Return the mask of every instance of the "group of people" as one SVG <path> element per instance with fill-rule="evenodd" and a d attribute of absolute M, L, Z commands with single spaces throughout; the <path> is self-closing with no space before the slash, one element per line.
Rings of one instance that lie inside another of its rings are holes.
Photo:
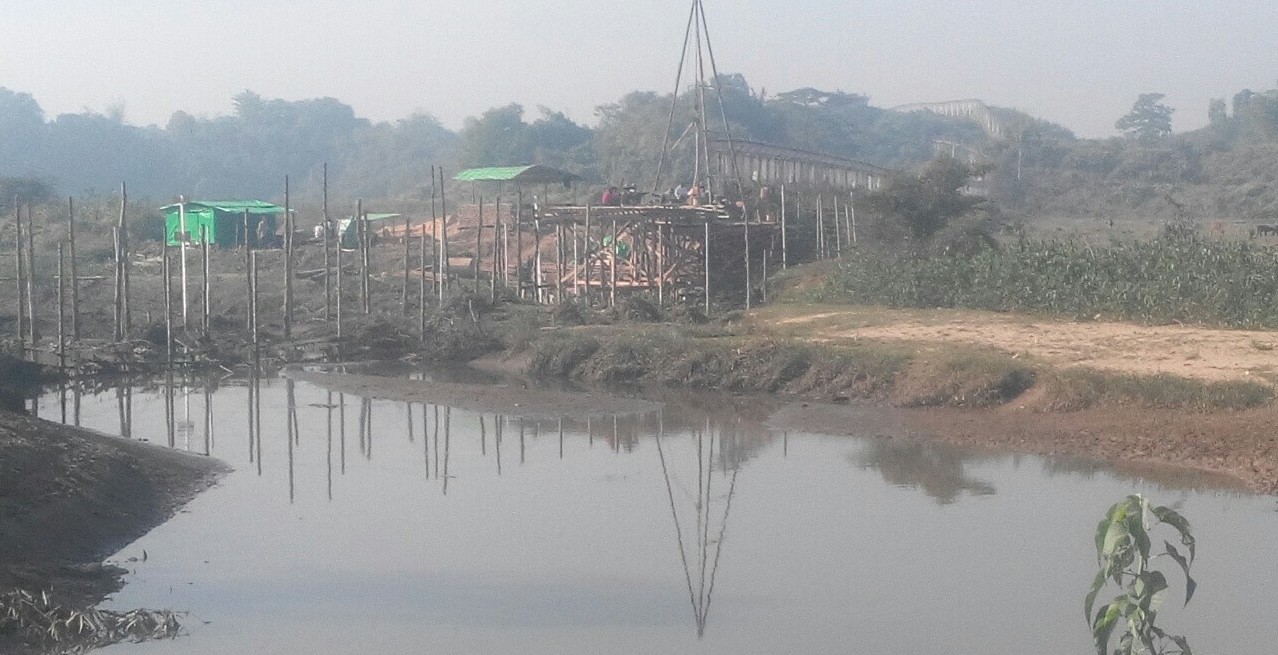
<path fill-rule="evenodd" d="M 615 186 L 611 186 L 604 190 L 601 196 L 600 203 L 605 206 L 640 205 L 645 194 L 637 189 L 632 183 L 631 185 L 626 185 L 621 189 Z"/>

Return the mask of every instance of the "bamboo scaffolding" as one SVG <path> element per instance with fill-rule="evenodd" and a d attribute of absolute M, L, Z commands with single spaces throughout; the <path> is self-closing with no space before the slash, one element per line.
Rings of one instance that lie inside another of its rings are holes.
<path fill-rule="evenodd" d="M 77 342 L 81 337 L 80 307 L 79 296 L 79 279 L 76 252 L 75 208 L 73 198 L 68 196 L 68 210 L 67 239 L 69 254 L 70 289 L 71 301 L 71 338 Z"/>
<path fill-rule="evenodd" d="M 20 356 L 25 353 L 25 334 L 24 329 L 27 318 L 24 300 L 26 291 L 25 270 L 24 260 L 25 242 L 22 220 L 21 206 L 16 195 L 13 202 L 15 214 L 15 248 L 14 255 L 15 261 L 16 301 L 18 312 L 18 319 L 16 325 L 16 335 L 18 343 Z"/>
<path fill-rule="evenodd" d="M 287 341 L 292 338 L 293 315 L 293 302 L 294 298 L 293 289 L 294 265 L 294 222 L 291 209 L 290 186 L 290 180 L 287 174 L 284 180 L 284 222 L 285 226 L 284 243 L 284 277 L 285 277 L 283 306 L 284 322 L 283 329 L 284 337 Z"/>

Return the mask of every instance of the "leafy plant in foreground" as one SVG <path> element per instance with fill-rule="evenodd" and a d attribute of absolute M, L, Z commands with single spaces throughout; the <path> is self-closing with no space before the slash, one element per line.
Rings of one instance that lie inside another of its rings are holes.
<path fill-rule="evenodd" d="M 1110 508 L 1098 527 L 1095 539 L 1100 569 L 1085 599 L 1085 616 L 1089 621 L 1098 655 L 1106 655 L 1113 634 L 1120 624 L 1126 623 L 1113 654 L 1120 655 L 1144 653 L 1193 655 L 1187 640 L 1184 636 L 1170 635 L 1156 625 L 1157 611 L 1167 594 L 1169 586 L 1165 574 L 1149 566 L 1154 559 L 1165 556 L 1176 562 L 1182 570 L 1186 579 L 1185 605 L 1192 599 L 1196 586 L 1189 570 L 1195 556 L 1195 541 L 1188 521 L 1175 511 L 1165 506 L 1153 506 L 1141 495 L 1131 495 Z M 1152 555 L 1150 531 L 1160 523 L 1175 529 L 1188 553 L 1188 559 L 1170 542 L 1164 541 L 1164 552 Z M 1096 596 L 1110 579 L 1125 591 L 1092 613 Z"/>

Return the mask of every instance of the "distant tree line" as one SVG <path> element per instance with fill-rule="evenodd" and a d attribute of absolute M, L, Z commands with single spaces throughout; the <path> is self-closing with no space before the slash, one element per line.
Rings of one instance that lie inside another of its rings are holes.
<path fill-rule="evenodd" d="M 299 193 L 316 194 L 327 162 L 332 198 L 419 197 L 431 163 L 457 169 L 474 166 L 538 163 L 564 168 L 597 183 L 651 185 L 665 140 L 673 144 L 666 181 L 690 174 L 696 144 L 692 138 L 678 139 L 697 116 L 695 88 L 679 95 L 669 133 L 671 95 L 637 91 L 597 108 L 594 128 L 575 123 L 560 112 L 540 106 L 531 121 L 520 104 L 495 107 L 467 120 L 458 133 L 444 127 L 434 116 L 422 113 L 391 122 L 374 122 L 358 117 L 350 106 L 330 97 L 293 101 L 265 98 L 249 90 L 235 96 L 232 114 L 204 118 L 178 110 L 163 127 L 126 124 L 122 111 L 67 113 L 48 118 L 31 94 L 0 88 L 0 176 L 39 184 L 45 195 L 108 193 L 126 180 L 133 194 L 166 200 L 174 196 L 279 198 L 285 173 Z M 882 166 L 909 168 L 932 159 L 936 140 L 980 141 L 985 138 L 976 125 L 923 112 L 904 113 L 873 107 L 865 95 L 805 88 L 774 95 L 752 89 L 741 74 L 721 76 L 718 93 L 707 93 L 709 129 L 721 135 L 723 114 L 734 137 L 848 157 Z"/>

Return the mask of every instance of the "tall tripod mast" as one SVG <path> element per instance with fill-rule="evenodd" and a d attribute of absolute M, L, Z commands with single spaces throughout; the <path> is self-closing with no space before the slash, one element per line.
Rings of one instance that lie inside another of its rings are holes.
<path fill-rule="evenodd" d="M 690 44 L 695 44 L 694 64 L 697 78 L 697 138 L 694 143 L 700 144 L 694 166 L 694 183 L 700 184 L 703 178 L 711 182 L 720 181 L 729 176 L 735 181 L 738 191 L 743 191 L 734 144 L 719 82 L 719 73 L 712 46 L 702 0 L 693 0 L 690 10 L 672 97 L 667 127 L 665 131 L 659 163 L 653 186 L 653 194 L 659 194 L 665 168 L 670 156 L 670 138 L 677 106 Z M 727 170 L 715 170 L 712 164 L 710 131 L 705 93 L 708 87 L 713 89 L 717 101 L 722 128 L 728 151 Z M 709 60 L 711 77 L 706 76 L 705 64 Z"/>

